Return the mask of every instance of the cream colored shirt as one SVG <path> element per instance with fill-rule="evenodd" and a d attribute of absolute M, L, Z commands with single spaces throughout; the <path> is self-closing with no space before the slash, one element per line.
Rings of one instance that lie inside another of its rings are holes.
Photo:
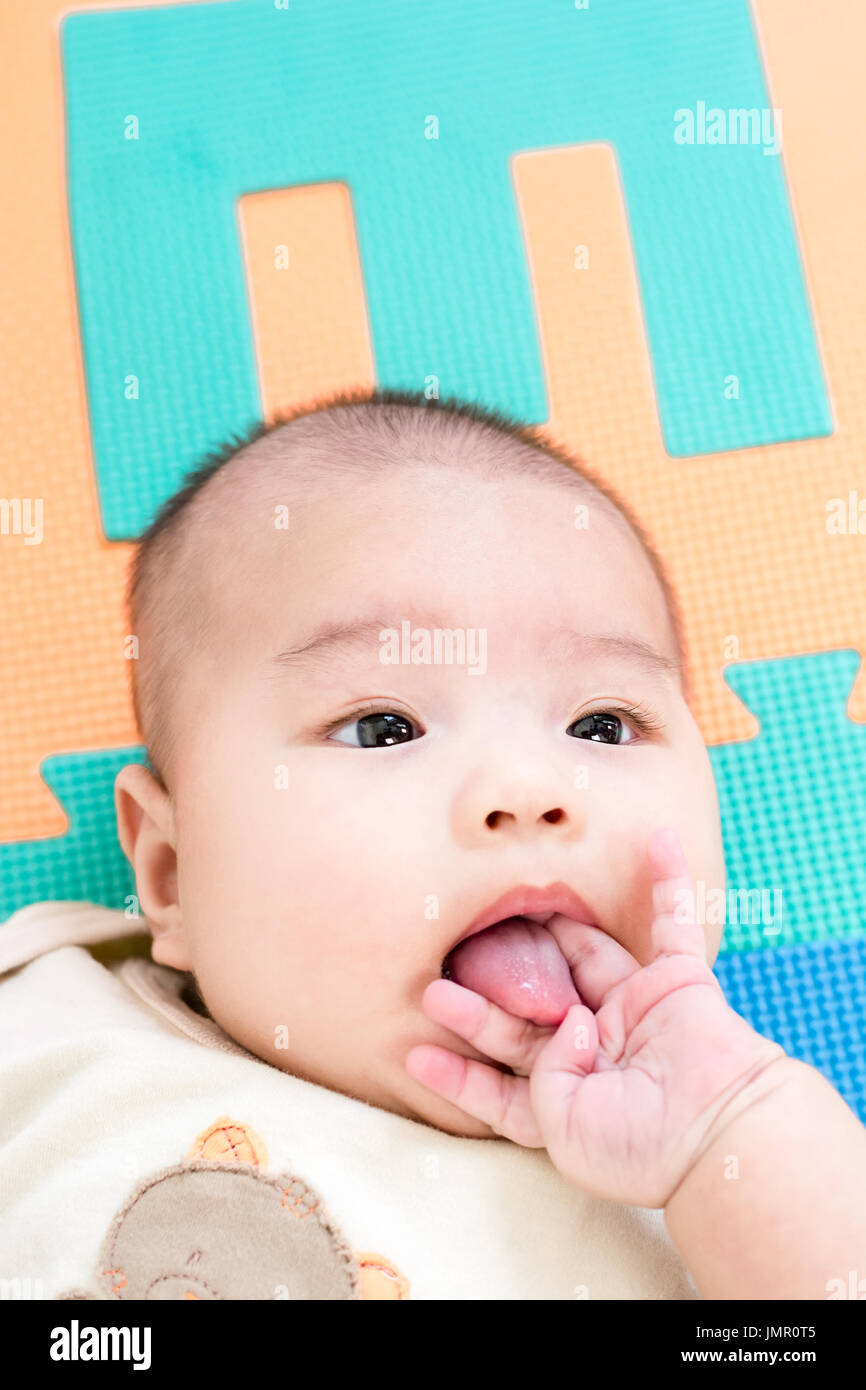
<path fill-rule="evenodd" d="M 121 912 L 85 902 L 40 902 L 16 912 L 0 929 L 0 1279 L 7 1296 L 133 1298 L 383 1298 L 501 1300 L 697 1299 L 697 1289 L 666 1231 L 662 1211 L 629 1207 L 585 1194 L 562 1178 L 543 1149 L 526 1149 L 507 1141 L 457 1137 L 291 1075 L 247 1052 L 181 998 L 190 977 L 137 956 L 102 964 L 86 946 L 147 931 Z"/>

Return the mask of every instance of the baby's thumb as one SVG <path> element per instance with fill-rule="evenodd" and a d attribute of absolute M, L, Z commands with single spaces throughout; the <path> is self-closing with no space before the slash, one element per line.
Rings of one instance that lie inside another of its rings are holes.
<path fill-rule="evenodd" d="M 530 1078 L 530 1101 L 540 1125 L 544 1128 L 548 1122 L 556 1122 L 582 1080 L 594 1070 L 599 1044 L 597 1024 L 593 1011 L 582 1003 L 571 1007 L 556 1032 L 538 1054 Z"/>

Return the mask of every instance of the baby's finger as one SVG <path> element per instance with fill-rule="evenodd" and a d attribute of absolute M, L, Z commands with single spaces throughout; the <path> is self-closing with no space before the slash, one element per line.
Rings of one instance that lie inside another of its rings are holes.
<path fill-rule="evenodd" d="M 707 962 L 705 935 L 696 921 L 695 902 L 695 889 L 680 840 L 674 829 L 653 831 L 648 842 L 648 851 L 653 880 L 653 919 L 651 934 L 654 959 L 663 954 L 687 954 Z"/>
<path fill-rule="evenodd" d="M 524 1147 L 545 1147 L 530 1105 L 528 1079 L 501 1072 L 480 1062 L 465 1058 L 436 1045 L 424 1044 L 411 1048 L 405 1060 L 406 1070 L 415 1080 L 457 1106 L 466 1113 L 488 1125 L 498 1134 Z"/>
<path fill-rule="evenodd" d="M 582 1004 L 571 1008 L 554 1036 L 548 1043 L 530 1079 L 530 1091 L 533 1110 L 545 1123 L 545 1133 L 569 1133 L 568 1115 L 578 1087 L 594 1072 L 599 1052 L 599 1036 L 595 1015 Z"/>
<path fill-rule="evenodd" d="M 436 979 L 429 984 L 422 995 L 422 1008 L 427 1017 L 449 1029 L 469 1042 L 483 1055 L 528 1074 L 539 1051 L 556 1031 L 554 1027 L 541 1027 L 528 1020 L 511 1015 L 479 993 L 446 979 Z"/>
<path fill-rule="evenodd" d="M 577 922 L 556 914 L 545 926 L 555 939 L 569 967 L 581 1001 L 597 1012 L 613 988 L 642 967 L 626 948 L 599 927 Z"/>

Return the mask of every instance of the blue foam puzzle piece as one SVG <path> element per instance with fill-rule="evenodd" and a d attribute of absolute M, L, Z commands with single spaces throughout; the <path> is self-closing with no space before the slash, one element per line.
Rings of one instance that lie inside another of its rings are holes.
<path fill-rule="evenodd" d="M 817 1068 L 834 1085 L 861 1120 L 866 1124 L 866 1031 L 862 1025 L 866 1014 L 866 935 L 851 939 L 822 941 L 803 945 L 734 953 L 717 959 L 714 971 L 730 1005 L 758 1031 L 781 1045 L 789 1054 Z"/>

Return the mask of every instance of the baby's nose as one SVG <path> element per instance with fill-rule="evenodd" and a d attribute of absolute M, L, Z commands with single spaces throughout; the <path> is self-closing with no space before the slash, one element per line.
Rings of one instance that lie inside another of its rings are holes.
<path fill-rule="evenodd" d="M 577 784 L 570 766 L 548 756 L 517 753 L 497 747 L 467 767 L 453 801 L 453 825 L 456 837 L 465 845 L 477 847 L 509 839 L 532 840 L 581 836 L 585 828 L 588 812 L 587 792 Z"/>
<path fill-rule="evenodd" d="M 493 810 L 488 813 L 485 819 L 486 825 L 491 829 L 504 828 L 510 823 L 517 824 L 519 817 L 513 812 L 502 810 Z M 567 818 L 567 812 L 560 806 L 554 806 L 536 815 L 537 823 L 546 822 L 552 824 L 556 824 Z"/>

